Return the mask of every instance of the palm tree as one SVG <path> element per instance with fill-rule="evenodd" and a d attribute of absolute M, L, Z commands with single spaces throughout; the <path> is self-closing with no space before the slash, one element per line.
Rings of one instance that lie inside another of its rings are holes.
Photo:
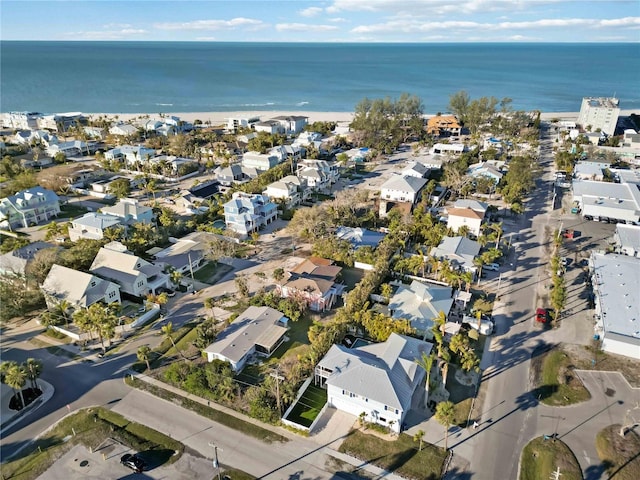
<path fill-rule="evenodd" d="M 465 284 L 467 294 L 468 293 L 469 293 L 471 285 L 473 281 L 473 273 L 469 271 L 464 271 L 460 276 L 460 277 Z"/>
<path fill-rule="evenodd" d="M 445 450 L 448 450 L 448 432 L 450 427 L 453 423 L 455 419 L 455 409 L 454 405 L 450 400 L 445 402 L 440 402 L 436 407 L 435 416 L 438 422 L 442 424 L 445 428 Z"/>
<path fill-rule="evenodd" d="M 147 369 L 147 370 L 151 370 L 149 361 L 150 361 L 151 348 L 147 345 L 142 345 L 144 346 L 139 347 L 137 351 L 137 357 L 139 361 L 143 361 L 146 363 Z"/>
<path fill-rule="evenodd" d="M 55 315 L 59 318 L 64 320 L 67 327 L 69 323 L 71 306 L 70 302 L 66 300 L 60 300 L 55 306 Z"/>
<path fill-rule="evenodd" d="M 177 286 L 181 284 L 180 283 L 183 277 L 183 275 L 180 271 L 176 270 L 172 270 L 170 273 L 170 279 L 173 284 Z"/>
<path fill-rule="evenodd" d="M 178 349 L 174 341 L 173 336 L 172 336 L 174 332 L 172 322 L 169 322 L 161 328 L 161 331 L 164 336 L 169 339 L 173 347 L 180 355 L 183 359 L 185 358 L 181 351 Z"/>
<path fill-rule="evenodd" d="M 421 451 L 423 440 L 425 433 L 423 430 L 420 430 L 414 435 L 413 440 L 419 442 L 419 451 Z"/>
<path fill-rule="evenodd" d="M 215 299 L 213 298 L 206 298 L 204 301 L 204 307 L 210 309 L 212 317 L 214 320 L 215 323 L 215 313 L 214 315 Z"/>
<path fill-rule="evenodd" d="M 15 393 L 17 390 L 21 404 L 21 408 L 24 408 L 25 405 L 24 400 L 22 393 L 22 388 L 26 385 L 27 376 L 26 372 L 23 366 L 16 364 L 11 366 L 8 370 L 5 375 L 5 382 Z"/>
<path fill-rule="evenodd" d="M 428 355 L 423 352 L 421 358 L 415 360 L 416 364 L 425 370 L 426 374 L 426 384 L 425 388 L 427 395 L 425 402 L 428 400 L 428 395 L 430 388 L 430 379 L 431 371 L 435 357 L 432 352 Z"/>
<path fill-rule="evenodd" d="M 25 370 L 28 377 L 34 389 L 38 389 L 37 378 L 42 374 L 43 366 L 43 362 L 39 359 L 32 358 L 28 358 L 24 365 Z"/>

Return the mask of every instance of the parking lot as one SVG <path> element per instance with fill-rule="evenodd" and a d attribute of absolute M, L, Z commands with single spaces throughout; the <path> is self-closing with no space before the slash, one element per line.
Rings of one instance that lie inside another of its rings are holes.
<path fill-rule="evenodd" d="M 155 467 L 138 474 L 120 464 L 120 457 L 126 453 L 132 453 L 128 448 L 115 442 L 107 440 L 100 449 L 92 453 L 85 447 L 81 445 L 75 446 L 55 463 L 44 474 L 40 476 L 38 480 L 70 480 L 93 479 L 163 479 L 181 480 L 204 479 L 212 478 L 216 473 L 212 466 L 211 460 L 184 453 L 178 461 L 172 464 Z"/>

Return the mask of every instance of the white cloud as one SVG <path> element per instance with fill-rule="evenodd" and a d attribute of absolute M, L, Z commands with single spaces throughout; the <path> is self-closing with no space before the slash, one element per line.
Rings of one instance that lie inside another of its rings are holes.
<path fill-rule="evenodd" d="M 631 27 L 636 26 L 640 26 L 640 17 L 623 17 L 625 18 L 611 19 L 604 19 L 600 21 L 600 27 L 624 27 L 629 26 Z"/>
<path fill-rule="evenodd" d="M 343 23 L 348 22 L 348 20 L 344 18 L 340 17 L 333 17 L 335 18 L 331 18 L 327 19 L 331 22 L 336 23 Z"/>
<path fill-rule="evenodd" d="M 365 11 L 388 12 L 393 15 L 402 12 L 412 12 L 416 14 L 436 14 L 441 15 L 447 13 L 472 13 L 494 11 L 514 11 L 521 10 L 526 7 L 532 7 L 547 4 L 567 2 L 569 0 L 535 0 L 535 2 L 519 0 L 334 0 L 332 4 L 326 8 L 326 12 L 333 13 L 344 11 Z"/>
<path fill-rule="evenodd" d="M 154 27 L 161 30 L 208 30 L 212 31 L 219 30 L 231 30 L 239 28 L 245 28 L 254 29 L 266 26 L 263 21 L 259 20 L 241 17 L 237 17 L 229 20 L 198 20 L 189 22 L 161 23 L 154 24 Z"/>
<path fill-rule="evenodd" d="M 132 27 L 132 25 L 124 23 L 111 23 L 103 25 L 103 28 L 108 29 L 127 29 Z"/>
<path fill-rule="evenodd" d="M 149 33 L 143 29 L 124 28 L 119 30 L 86 31 L 68 32 L 64 34 L 64 37 L 77 40 L 121 40 L 143 35 Z"/>
<path fill-rule="evenodd" d="M 298 23 L 283 23 L 281 24 L 277 24 L 275 28 L 278 31 L 297 31 L 318 32 L 322 32 L 333 31 L 338 30 L 338 27 L 333 25 L 317 25 Z"/>
<path fill-rule="evenodd" d="M 308 17 L 313 17 L 318 15 L 322 13 L 323 9 L 319 7 L 309 7 L 298 12 L 301 16 Z"/>

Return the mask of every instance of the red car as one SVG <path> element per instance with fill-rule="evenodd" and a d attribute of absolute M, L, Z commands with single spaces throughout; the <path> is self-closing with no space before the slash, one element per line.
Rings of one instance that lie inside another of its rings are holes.
<path fill-rule="evenodd" d="M 536 311 L 535 320 L 536 322 L 543 323 L 547 323 L 548 319 L 548 317 L 547 310 L 543 308 L 538 308 Z"/>

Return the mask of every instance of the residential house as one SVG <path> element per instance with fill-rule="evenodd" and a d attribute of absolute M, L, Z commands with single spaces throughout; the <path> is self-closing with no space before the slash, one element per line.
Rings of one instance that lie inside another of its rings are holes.
<path fill-rule="evenodd" d="M 65 113 L 60 113 L 47 115 L 43 115 L 38 118 L 38 127 L 59 132 L 65 132 L 74 127 L 82 126 L 87 124 L 87 117 L 80 112 L 67 112 Z"/>
<path fill-rule="evenodd" d="M 243 237 L 248 237 L 251 233 L 256 232 L 262 227 L 269 224 L 277 218 L 277 207 L 275 203 L 271 202 L 267 196 L 259 194 L 250 194 L 242 192 L 234 192 L 231 200 L 224 204 L 225 223 L 228 229 L 235 232 Z"/>
<path fill-rule="evenodd" d="M 33 260 L 37 253 L 43 250 L 52 248 L 59 249 L 56 245 L 42 241 L 37 241 L 4 254 L 0 255 L 0 275 L 6 275 L 10 274 L 19 275 L 24 275 L 28 264 Z"/>
<path fill-rule="evenodd" d="M 125 224 L 130 225 L 134 223 L 144 223 L 149 224 L 154 222 L 154 216 L 152 208 L 141 204 L 137 200 L 130 198 L 121 198 L 118 203 L 112 206 L 106 206 L 101 208 L 102 213 L 112 215 L 121 218 L 122 223 Z"/>
<path fill-rule="evenodd" d="M 623 142 L 622 147 L 640 148 L 640 133 L 639 133 L 632 129 L 624 130 Z"/>
<path fill-rule="evenodd" d="M 299 204 L 303 199 L 303 191 L 305 187 L 305 182 L 298 177 L 290 175 L 270 184 L 269 184 L 263 192 L 263 194 L 273 200 L 279 199 L 284 201 L 289 208 Z"/>
<path fill-rule="evenodd" d="M 170 174 L 176 176 L 178 176 L 183 165 L 193 165 L 192 171 L 198 171 L 198 166 L 197 161 L 192 158 L 179 157 L 172 155 L 159 155 L 148 159 L 148 163 L 154 165 L 163 165 L 161 170 L 164 175 Z M 170 169 L 170 172 L 164 171 Z"/>
<path fill-rule="evenodd" d="M 19 145 L 24 145 L 26 146 L 34 144 L 40 144 L 46 146 L 58 139 L 52 134 L 45 130 L 19 130 L 12 138 L 13 142 Z"/>
<path fill-rule="evenodd" d="M 96 212 L 89 212 L 84 215 L 71 221 L 68 231 L 70 240 L 74 242 L 80 239 L 88 239 L 99 240 L 103 239 L 106 231 L 117 227 L 123 224 L 122 218 L 112 215 Z"/>
<path fill-rule="evenodd" d="M 503 177 L 503 173 L 498 170 L 495 165 L 488 162 L 479 162 L 479 163 L 470 165 L 467 171 L 468 175 L 475 178 L 483 177 L 490 178 L 497 185 Z"/>
<path fill-rule="evenodd" d="M 409 320 L 412 327 L 424 338 L 429 340 L 433 338 L 432 328 L 435 324 L 434 320 L 444 311 L 444 316 L 448 316 L 454 303 L 453 295 L 451 287 L 434 284 L 427 284 L 414 280 L 409 286 L 401 285 L 390 300 L 388 306 L 391 317 L 395 319 Z"/>
<path fill-rule="evenodd" d="M 104 139 L 105 135 L 105 132 L 103 128 L 96 127 L 90 126 L 86 126 L 82 128 L 84 129 L 83 130 L 88 137 L 96 140 L 100 140 Z"/>
<path fill-rule="evenodd" d="M 129 168 L 144 164 L 150 159 L 156 156 L 156 151 L 142 146 L 123 145 L 104 152 L 105 159 L 110 161 L 115 160 L 123 161 L 127 166 Z"/>
<path fill-rule="evenodd" d="M 308 124 L 308 117 L 304 116 L 298 116 L 293 115 L 289 116 L 278 116 L 273 118 L 272 120 L 276 120 L 281 126 L 283 133 L 287 135 L 294 135 L 299 133 L 303 131 L 305 126 Z"/>
<path fill-rule="evenodd" d="M 284 283 L 276 286 L 276 290 L 282 298 L 296 297 L 305 299 L 311 311 L 325 311 L 332 308 L 337 297 L 341 294 L 345 286 L 335 283 L 343 268 L 332 265 L 333 261 L 316 257 L 310 257 L 297 265 L 288 272 L 288 280 Z"/>
<path fill-rule="evenodd" d="M 258 176 L 259 172 L 255 167 L 245 167 L 239 164 L 233 164 L 217 171 L 216 178 L 222 186 L 228 187 L 237 184 L 245 183 Z"/>
<path fill-rule="evenodd" d="M 447 216 L 447 227 L 457 232 L 462 227 L 467 227 L 470 233 L 478 237 L 481 233 L 481 224 L 485 216 L 470 208 L 454 208 L 446 208 Z"/>
<path fill-rule="evenodd" d="M 336 237 L 340 240 L 348 241 L 352 246 L 355 249 L 365 246 L 367 246 L 375 249 L 387 234 L 378 232 L 359 227 L 354 228 L 341 226 L 336 230 Z"/>
<path fill-rule="evenodd" d="M 385 342 L 348 348 L 342 345 L 333 345 L 315 368 L 314 377 L 315 385 L 326 386 L 328 405 L 357 417 L 364 413 L 364 420 L 382 425 L 397 433 L 402 431 L 404 421 L 413 403 L 424 405 L 426 371 L 416 363 L 424 355 L 430 355 L 432 344 L 413 338 L 392 333 Z"/>
<path fill-rule="evenodd" d="M 427 178 L 430 172 L 430 168 L 419 162 L 413 161 L 408 163 L 406 167 L 401 171 L 400 175 L 405 176 L 410 176 L 420 178 Z"/>
<path fill-rule="evenodd" d="M 48 223 L 60 213 L 59 197 L 52 191 L 44 188 L 40 186 L 36 186 L 16 193 L 16 194 L 0 199 L 0 229 L 24 228 L 42 223 Z"/>
<path fill-rule="evenodd" d="M 34 130 L 38 129 L 38 121 L 42 116 L 42 114 L 38 112 L 29 112 L 26 111 L 22 112 L 10 112 L 1 114 L 2 123 L 2 127 L 14 130 Z"/>
<path fill-rule="evenodd" d="M 137 136 L 138 132 L 137 128 L 130 124 L 123 123 L 119 123 L 109 128 L 109 134 L 117 136 Z"/>
<path fill-rule="evenodd" d="M 226 127 L 228 131 L 235 132 L 239 128 L 253 128 L 256 123 L 260 122 L 260 116 L 250 116 L 248 117 L 232 117 L 227 119 Z"/>
<path fill-rule="evenodd" d="M 90 273 L 115 283 L 120 287 L 121 292 L 136 297 L 144 297 L 150 293 L 156 293 L 159 288 L 169 288 L 169 277 L 162 272 L 162 266 L 154 265 L 147 261 L 132 254 L 105 247 L 101 247 L 90 268 Z"/>
<path fill-rule="evenodd" d="M 121 175 L 116 175 L 106 179 L 96 180 L 90 184 L 92 190 L 99 193 L 106 194 L 111 194 L 111 184 L 117 180 L 122 179 L 127 179 L 132 187 L 134 183 L 129 177 Z M 109 198 L 115 198 L 112 194 Z"/>
<path fill-rule="evenodd" d="M 206 264 L 205 255 L 208 243 L 215 237 L 207 232 L 201 232 L 197 231 L 178 239 L 168 247 L 158 251 L 153 254 L 154 260 L 154 264 L 162 267 L 165 271 L 169 269 L 177 271 L 185 275 L 189 275 Z"/>
<path fill-rule="evenodd" d="M 305 181 L 308 187 L 316 191 L 324 191 L 330 188 L 336 182 L 339 177 L 338 167 L 336 163 L 323 160 L 313 159 L 302 159 L 297 165 L 297 170 L 296 175 L 301 179 Z"/>
<path fill-rule="evenodd" d="M 253 151 L 244 153 L 242 160 L 242 167 L 254 168 L 260 171 L 266 171 L 274 167 L 280 163 L 281 159 L 277 155 L 269 153 L 267 154 L 263 154 Z"/>
<path fill-rule="evenodd" d="M 73 141 L 59 142 L 52 142 L 47 146 L 46 151 L 47 155 L 54 157 L 56 154 L 61 153 L 68 157 L 76 157 L 95 153 L 97 149 L 97 143 L 94 141 L 86 142 L 78 140 Z"/>
<path fill-rule="evenodd" d="M 607 254 L 592 252 L 589 264 L 595 298 L 595 315 L 596 321 L 595 332 L 602 340 L 602 350 L 619 355 L 623 355 L 636 359 L 640 359 L 640 302 L 638 302 L 638 285 L 640 285 L 640 258 L 616 254 Z"/>
<path fill-rule="evenodd" d="M 243 312 L 226 328 L 218 334 L 216 341 L 203 350 L 207 355 L 208 362 L 219 360 L 230 363 L 233 372 L 240 372 L 251 359 L 257 356 L 269 358 L 285 340 L 288 327 L 288 318 L 282 313 L 270 307 L 264 307 L 250 306 Z"/>
<path fill-rule="evenodd" d="M 640 257 L 640 226 L 633 225 L 629 225 L 618 223 L 616 226 L 616 230 L 614 237 L 616 252 L 626 255 L 636 257 Z"/>
<path fill-rule="evenodd" d="M 586 138 L 591 145 L 597 146 L 602 142 L 606 140 L 606 136 L 601 132 L 587 132 L 580 135 L 582 135 Z"/>
<path fill-rule="evenodd" d="M 278 120 L 267 120 L 265 121 L 257 122 L 253 124 L 253 128 L 258 132 L 265 132 L 269 134 L 273 134 L 284 133 L 284 129 Z"/>
<path fill-rule="evenodd" d="M 381 192 L 379 214 L 381 217 L 385 217 L 391 208 L 397 203 L 407 205 L 407 209 L 410 211 L 416 203 L 420 200 L 422 191 L 427 183 L 426 179 L 413 176 L 393 175 L 381 185 Z"/>
<path fill-rule="evenodd" d="M 202 201 L 207 200 L 212 198 L 220 192 L 219 188 L 221 184 L 215 180 L 210 180 L 199 184 L 189 189 L 189 193 L 202 200 Z"/>
<path fill-rule="evenodd" d="M 74 308 L 87 308 L 95 303 L 102 302 L 108 304 L 121 301 L 120 288 L 117 284 L 94 275 L 59 265 L 54 264 L 41 287 L 48 309 L 54 308 L 63 301 L 67 301 Z"/>
<path fill-rule="evenodd" d="M 437 137 L 452 136 L 460 136 L 462 127 L 456 117 L 452 115 L 438 115 L 427 119 L 427 133 Z"/>
<path fill-rule="evenodd" d="M 429 254 L 439 260 L 447 260 L 454 268 L 475 273 L 476 269 L 474 264 L 474 260 L 479 254 L 481 247 L 479 243 L 462 236 L 457 236 L 453 237 L 444 237 L 438 246 L 433 248 Z"/>
<path fill-rule="evenodd" d="M 485 202 L 469 199 L 459 199 L 454 202 L 453 208 L 469 208 L 476 212 L 484 217 L 488 211 L 489 205 Z"/>
<path fill-rule="evenodd" d="M 573 178 L 581 180 L 585 180 L 604 181 L 604 170 L 610 168 L 610 162 L 577 161 L 574 167 Z"/>
<path fill-rule="evenodd" d="M 433 145 L 430 151 L 431 154 L 454 154 L 459 155 L 467 151 L 467 147 L 461 143 L 453 143 L 449 144 L 441 143 L 437 143 Z"/>

